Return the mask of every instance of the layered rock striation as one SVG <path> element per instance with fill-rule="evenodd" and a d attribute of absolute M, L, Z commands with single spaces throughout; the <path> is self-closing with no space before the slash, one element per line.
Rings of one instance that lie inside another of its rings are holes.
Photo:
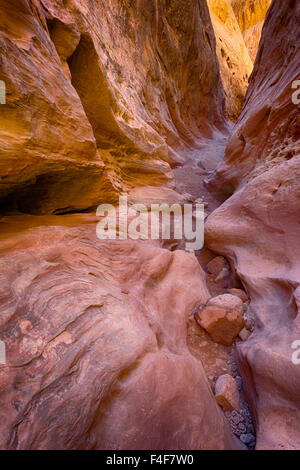
<path fill-rule="evenodd" d="M 1 270 L 1 337 L 7 347 L 7 364 L 0 367 L 0 447 L 7 449 L 236 449 L 241 446 L 233 436 L 216 402 L 201 363 L 189 351 L 187 345 L 187 322 L 196 305 L 205 302 L 209 296 L 202 270 L 193 254 L 180 251 L 170 252 L 151 242 L 119 241 L 98 241 L 94 223 L 80 223 L 75 219 L 63 228 L 62 223 L 70 219 L 55 222 L 53 217 L 48 220 L 48 224 L 13 237 L 2 232 L 0 260 Z"/>
<path fill-rule="evenodd" d="M 1 176 L 0 187 L 1 209 L 10 215 L 1 218 L 0 231 L 1 314 L 0 319 L 1 340 L 6 344 L 6 363 L 0 365 L 0 448 L 8 449 L 239 449 L 242 445 L 233 435 L 215 399 L 201 361 L 191 353 L 187 345 L 188 323 L 198 305 L 206 303 L 209 297 L 204 273 L 193 254 L 163 249 L 157 242 L 99 240 L 96 235 L 96 218 L 91 215 L 62 215 L 71 212 L 86 211 L 99 204 L 114 201 L 121 192 L 128 192 L 132 201 L 183 199 L 167 186 L 172 178 L 171 167 L 183 162 L 187 153 L 214 138 L 227 128 L 223 112 L 224 96 L 215 49 L 215 40 L 206 2 L 170 0 L 157 1 L 89 0 L 13 0 L 0 2 L 0 79 L 7 84 L 7 105 L 0 108 Z"/>
<path fill-rule="evenodd" d="M 93 1 L 29 0 L 0 1 L 0 44 L 1 50 L 0 79 L 5 82 L 7 90 L 7 105 L 1 107 L 0 144 L 1 149 L 0 178 L 0 199 L 4 207 L 27 213 L 63 213 L 89 209 L 101 202 L 104 194 L 107 200 L 114 200 L 119 192 L 138 185 L 168 183 L 172 177 L 171 167 L 183 161 L 185 149 L 197 147 L 197 142 L 214 136 L 218 130 L 224 128 L 223 107 L 223 94 L 215 52 L 215 41 L 206 3 L 189 0 L 183 5 L 179 0 L 152 2 L 146 0 L 127 3 L 121 0 Z"/>
<path fill-rule="evenodd" d="M 245 103 L 228 143 L 224 159 L 214 173 L 230 128 L 226 123 L 224 84 L 227 94 L 227 115 L 236 120 L 247 85 L 247 53 L 243 35 L 264 18 L 267 2 L 249 2 L 209 1 L 210 15 L 205 1 L 183 0 L 10 0 L 0 0 L 0 80 L 6 84 L 6 104 L 0 106 L 0 334 L 1 348 L 0 381 L 0 448 L 5 449 L 228 449 L 253 448 L 256 441 L 244 391 L 253 413 L 258 449 L 296 449 L 300 447 L 299 410 L 300 371 L 293 348 L 300 341 L 299 304 L 300 129 L 298 100 L 292 98 L 299 76 L 300 2 L 274 0 L 267 16 Z M 127 193 L 129 203 L 183 203 L 202 200 L 206 211 L 206 248 L 195 255 L 180 249 L 179 240 L 98 240 L 96 233 L 98 218 L 91 211 L 98 204 L 116 201 L 120 193 Z M 214 194 L 208 194 L 203 182 L 208 172 L 211 176 L 208 186 Z M 172 167 L 186 165 L 176 171 L 176 187 L 172 182 Z M 236 351 L 239 373 L 232 353 Z"/>

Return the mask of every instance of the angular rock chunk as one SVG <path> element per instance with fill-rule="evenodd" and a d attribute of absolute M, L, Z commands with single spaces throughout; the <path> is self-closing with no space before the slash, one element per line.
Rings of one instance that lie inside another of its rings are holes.
<path fill-rule="evenodd" d="M 225 410 L 231 410 L 238 409 L 239 407 L 240 400 L 238 386 L 236 382 L 232 376 L 228 374 L 226 374 L 219 377 L 216 383 L 215 388 L 215 395 L 217 403 Z"/>
<path fill-rule="evenodd" d="M 245 328 L 243 328 L 239 334 L 240 339 L 243 341 L 245 341 L 250 337 L 251 333 L 250 331 Z"/>
<path fill-rule="evenodd" d="M 133 186 L 168 183 L 172 176 L 170 167 L 184 161 L 187 147 L 213 133 L 216 125 L 221 129 L 225 126 L 222 103 L 224 98 L 215 49 L 215 40 L 206 2 L 186 1 L 183 8 L 181 1 L 161 2 L 125 2 L 121 0 L 108 0 L 101 2 L 75 2 L 0 0 L 1 80 L 5 82 L 7 91 L 7 106 L 2 106 L 0 120 L 0 183 L 0 200 L 25 213 L 38 214 L 75 212 L 96 206 L 105 198 L 105 202 L 114 202 L 119 192 Z"/>
<path fill-rule="evenodd" d="M 207 264 L 207 269 L 209 273 L 215 275 L 213 276 L 218 276 L 218 275 L 223 269 L 227 268 L 227 262 L 225 258 L 221 256 L 217 256 L 219 257 L 216 257 Z"/>
<path fill-rule="evenodd" d="M 210 299 L 204 307 L 196 314 L 195 318 L 197 322 L 202 328 L 206 330 L 215 342 L 228 346 L 232 344 L 237 336 L 244 326 L 243 307 L 243 303 L 240 298 L 228 294 L 224 294 Z"/>
<path fill-rule="evenodd" d="M 243 302 L 247 302 L 249 299 L 249 298 L 245 291 L 241 290 L 243 289 L 232 288 L 227 291 L 229 295 L 230 294 L 239 297 Z"/>

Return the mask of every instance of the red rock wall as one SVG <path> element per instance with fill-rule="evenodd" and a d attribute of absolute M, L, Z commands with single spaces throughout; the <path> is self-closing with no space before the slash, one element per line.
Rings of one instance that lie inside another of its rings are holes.
<path fill-rule="evenodd" d="M 300 3 L 294 0 L 274 0 L 267 16 L 257 59 L 243 109 L 227 148 L 224 161 L 219 167 L 212 186 L 223 190 L 223 194 L 234 193 L 207 221 L 206 239 L 210 247 L 220 253 L 226 254 L 231 260 L 251 297 L 251 314 L 256 330 L 246 343 L 237 349 L 248 392 L 257 423 L 258 449 L 294 449 L 300 446 L 299 412 L 300 368 L 292 362 L 292 343 L 300 338 L 299 292 L 300 264 L 299 252 L 300 188 L 300 132 L 299 107 L 292 102 L 292 83 L 299 78 Z"/>
<path fill-rule="evenodd" d="M 207 173 L 200 159 L 217 161 L 225 139 L 223 111 L 224 95 L 217 64 L 214 36 L 205 1 L 154 0 L 24 0 L 0 1 L 0 79 L 7 83 L 7 105 L 0 107 L 0 187 L 1 211 L 18 210 L 31 214 L 0 217 L 0 331 L 7 350 L 7 364 L 0 364 L 0 449 L 237 449 L 243 446 L 233 436 L 210 388 L 223 365 L 233 364 L 230 354 L 207 338 L 194 321 L 194 315 L 210 298 L 204 272 L 192 252 L 162 250 L 159 241 L 100 241 L 96 236 L 96 219 L 93 215 L 35 216 L 31 213 L 57 213 L 85 210 L 99 203 L 114 200 L 119 192 L 129 190 L 131 201 L 194 200 L 190 193 L 180 196 L 169 188 L 153 188 L 153 184 L 170 186 L 171 167 L 192 154 L 197 159 L 186 166 L 186 182 Z M 210 248 L 230 259 L 251 298 L 244 343 L 237 339 L 237 355 L 245 389 L 255 419 L 258 449 L 291 449 L 300 447 L 299 410 L 300 368 L 292 361 L 292 343 L 300 338 L 299 309 L 299 211 L 300 203 L 299 142 L 299 107 L 292 102 L 292 83 L 299 78 L 299 2 L 295 0 L 273 0 L 264 28 L 262 40 L 243 109 L 228 144 L 225 156 L 210 184 L 225 202 L 206 221 L 206 242 Z M 232 276 L 226 266 L 224 282 Z"/>
<path fill-rule="evenodd" d="M 248 85 L 248 79 L 253 69 L 253 65 L 247 49 L 238 23 L 231 5 L 231 0 L 208 0 L 209 9 L 216 38 L 217 52 L 220 68 L 221 75 L 225 91 L 226 99 L 226 108 L 229 118 L 236 122 L 242 108 Z"/>

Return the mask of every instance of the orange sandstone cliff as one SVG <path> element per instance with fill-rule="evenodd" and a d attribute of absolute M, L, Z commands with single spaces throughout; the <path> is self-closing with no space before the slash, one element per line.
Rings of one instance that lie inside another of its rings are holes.
<path fill-rule="evenodd" d="M 86 209 L 97 205 L 103 194 L 113 200 L 120 191 L 138 185 L 167 183 L 171 178 L 171 167 L 184 160 L 184 152 L 224 128 L 223 105 L 224 98 L 215 53 L 215 41 L 207 7 L 191 0 L 166 2 L 126 2 L 119 0 L 94 1 L 24 0 L 0 1 L 1 79 L 6 82 L 8 106 L 2 109 L 0 133 L 1 144 L 0 197 L 4 204 L 28 213 L 60 213 Z"/>
<path fill-rule="evenodd" d="M 255 61 L 256 56 L 259 45 L 262 29 L 267 12 L 271 4 L 272 0 L 231 0 L 232 7 L 236 16 L 239 25 L 241 30 L 252 61 Z"/>

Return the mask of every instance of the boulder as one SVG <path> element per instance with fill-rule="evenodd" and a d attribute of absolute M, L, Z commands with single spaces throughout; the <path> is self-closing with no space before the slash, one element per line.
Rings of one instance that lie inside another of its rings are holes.
<path fill-rule="evenodd" d="M 239 297 L 229 294 L 223 294 L 210 299 L 207 303 L 208 306 L 212 306 L 221 307 L 230 310 L 235 310 L 242 315 L 243 311 L 243 303 Z"/>
<path fill-rule="evenodd" d="M 228 346 L 232 345 L 241 330 L 244 326 L 243 307 L 243 303 L 240 298 L 228 294 L 224 294 L 210 299 L 205 306 L 204 305 L 195 316 L 197 322 L 212 338 L 216 342 Z"/>

